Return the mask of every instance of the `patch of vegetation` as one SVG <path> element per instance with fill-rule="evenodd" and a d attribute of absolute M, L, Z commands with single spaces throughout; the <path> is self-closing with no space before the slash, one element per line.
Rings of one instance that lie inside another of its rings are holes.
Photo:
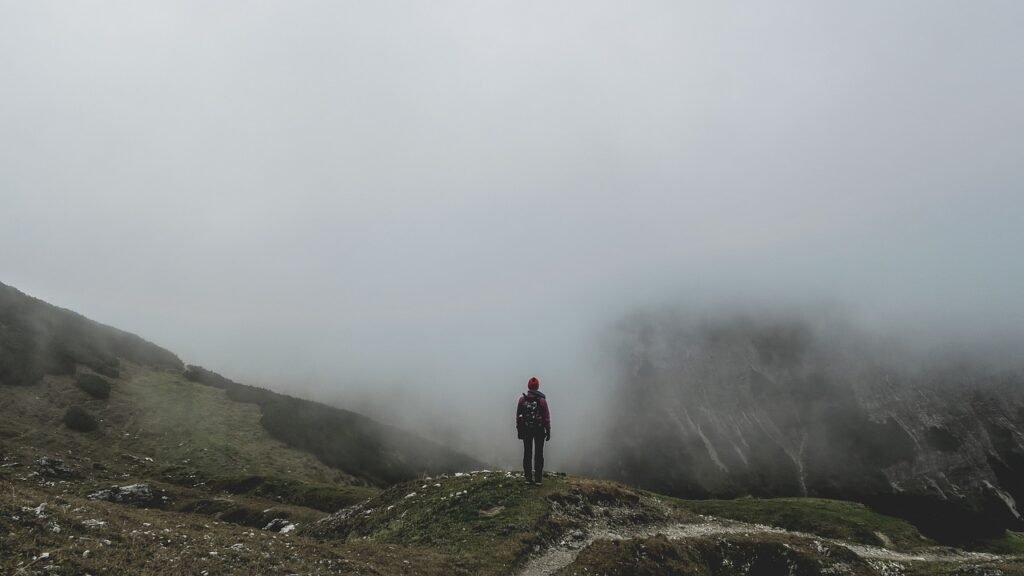
<path fill-rule="evenodd" d="M 623 508 L 638 522 L 664 518 L 660 511 L 643 502 L 643 496 L 615 484 L 568 477 L 548 476 L 541 487 L 525 484 L 518 474 L 485 471 L 453 476 L 429 477 L 400 484 L 361 504 L 347 509 L 301 531 L 318 537 L 414 547 L 428 547 L 453 558 L 454 562 L 475 574 L 506 574 L 523 561 L 535 546 L 545 547 L 560 540 L 569 531 L 581 527 L 583 522 L 597 518 L 605 505 Z"/>
<path fill-rule="evenodd" d="M 188 499 L 175 506 L 174 511 L 205 515 L 221 521 L 253 528 L 261 529 L 273 520 L 279 518 L 300 524 L 310 523 L 321 517 L 313 514 L 308 510 L 284 506 L 274 506 L 268 507 L 266 502 L 239 500 L 228 498 L 201 498 L 199 499 Z"/>
<path fill-rule="evenodd" d="M 1005 503 L 997 495 L 990 493 L 972 503 L 931 495 L 910 493 L 906 494 L 887 494 L 875 495 L 866 499 L 871 508 L 885 514 L 902 518 L 911 523 L 926 537 L 946 545 L 969 548 L 983 541 L 997 540 L 1005 534 L 1007 526 L 1020 526 L 1020 521 L 1011 516 Z"/>
<path fill-rule="evenodd" d="M 60 496 L 33 484 L 7 487 L 0 502 L 0 574 L 144 574 L 156 576 L 176 576 L 182 574 L 209 574 L 246 576 L 254 574 L 323 574 L 368 575 L 415 574 L 426 576 L 471 576 L 437 552 L 427 549 L 361 543 L 338 543 L 274 533 L 251 527 L 244 527 L 209 516 L 192 516 L 175 511 L 136 508 L 113 503 L 94 501 L 71 495 Z"/>
<path fill-rule="evenodd" d="M 260 409 L 256 406 L 227 399 L 224 391 L 188 382 L 179 374 L 123 363 L 122 383 L 106 402 L 83 401 L 83 394 L 70 376 L 46 376 L 38 386 L 5 388 L 0 396 L 0 438 L 5 446 L 4 455 L 15 454 L 22 465 L 47 455 L 60 455 L 93 478 L 125 484 L 121 475 L 128 473 L 135 480 L 159 479 L 163 470 L 181 468 L 181 478 L 191 474 L 196 481 L 183 480 L 177 484 L 191 487 L 215 477 L 253 475 L 287 479 L 306 484 L 344 487 L 361 482 L 339 470 L 330 468 L 312 455 L 289 447 L 271 436 L 260 424 Z M 66 410 L 72 405 L 80 405 L 101 421 L 102 442 L 93 435 L 70 434 L 61 424 Z M 0 468 L 1 473 L 15 468 Z"/>
<path fill-rule="evenodd" d="M 259 406 L 229 400 L 224 391 L 187 381 L 179 374 L 140 369 L 130 374 L 130 384 L 120 387 L 118 395 L 113 396 L 104 417 L 109 425 L 126 431 L 117 440 L 120 450 L 152 458 L 159 468 L 178 466 L 194 473 L 198 483 L 224 476 L 227 470 L 234 474 L 286 478 L 301 482 L 345 485 L 354 483 L 353 478 L 318 461 L 314 456 L 289 447 L 271 436 L 262 426 Z"/>
<path fill-rule="evenodd" d="M 568 493 L 565 480 L 553 479 L 540 488 L 527 485 L 518 478 L 496 473 L 424 479 L 395 486 L 363 504 L 308 528 L 305 532 L 312 535 L 398 545 L 430 547 L 455 558 L 474 573 L 487 574 L 507 573 L 535 544 L 543 520 L 549 512 L 548 496 Z"/>
<path fill-rule="evenodd" d="M 229 398 L 237 401 L 257 404 L 262 412 L 261 424 L 274 437 L 291 446 L 312 453 L 324 463 L 377 485 L 388 485 L 426 474 L 449 473 L 483 467 L 476 460 L 423 438 L 377 422 L 360 414 L 234 382 L 218 374 L 197 366 L 189 366 L 184 375 L 188 380 L 226 391 Z"/>
<path fill-rule="evenodd" d="M 866 562 L 844 547 L 820 545 L 801 539 L 777 534 L 754 537 L 737 535 L 723 537 L 670 540 L 663 536 L 628 540 L 601 540 L 595 542 L 582 551 L 574 563 L 555 573 L 562 576 L 577 574 L 602 574 L 610 576 L 659 576 L 667 574 L 710 576 L 741 576 L 768 575 L 815 576 L 834 573 L 855 576 L 876 576 L 877 572 Z"/>
<path fill-rule="evenodd" d="M 77 375 L 76 383 L 80 388 L 91 396 L 98 399 L 107 399 L 110 397 L 111 383 L 104 378 L 95 374 L 85 373 Z"/>
<path fill-rule="evenodd" d="M 1024 576 L 1024 566 L 1018 560 L 1010 559 L 998 560 L 977 561 L 961 563 L 941 562 L 916 562 L 905 567 L 905 571 L 900 572 L 901 576 Z"/>
<path fill-rule="evenodd" d="M 344 486 L 302 482 L 291 479 L 255 475 L 220 478 L 205 483 L 211 489 L 238 495 L 242 494 L 253 495 L 297 506 L 301 506 L 329 513 L 334 513 L 341 509 L 364 501 L 380 493 L 380 489 L 357 486 Z"/>
<path fill-rule="evenodd" d="M 98 422 L 95 417 L 80 406 L 71 406 L 66 411 L 63 418 L 64 425 L 73 430 L 81 432 L 90 432 L 98 429 Z"/>
<path fill-rule="evenodd" d="M 771 526 L 869 545 L 891 547 L 904 550 L 920 548 L 934 543 L 924 538 L 914 526 L 906 521 L 877 513 L 862 504 L 844 501 L 810 498 L 786 498 L 768 499 L 746 498 L 734 500 L 671 500 L 675 505 L 691 512 Z"/>

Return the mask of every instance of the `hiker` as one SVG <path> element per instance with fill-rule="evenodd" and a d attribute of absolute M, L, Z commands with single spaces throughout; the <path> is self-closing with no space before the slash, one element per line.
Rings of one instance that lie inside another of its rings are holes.
<path fill-rule="evenodd" d="M 544 458 L 543 451 L 545 441 L 550 441 L 551 433 L 550 414 L 545 394 L 539 391 L 540 382 L 535 376 L 528 381 L 528 392 L 523 394 L 518 401 L 516 420 L 518 438 L 522 439 L 524 444 L 524 451 L 523 464 L 526 482 L 541 486 L 543 475 Z"/>

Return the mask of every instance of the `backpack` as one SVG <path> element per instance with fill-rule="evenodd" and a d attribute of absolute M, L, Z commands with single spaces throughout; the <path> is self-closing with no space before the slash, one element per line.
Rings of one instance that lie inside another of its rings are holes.
<path fill-rule="evenodd" d="M 529 429 L 539 429 L 543 428 L 543 418 L 540 407 L 538 397 L 524 394 L 525 400 L 522 405 L 518 417 L 518 427 Z"/>

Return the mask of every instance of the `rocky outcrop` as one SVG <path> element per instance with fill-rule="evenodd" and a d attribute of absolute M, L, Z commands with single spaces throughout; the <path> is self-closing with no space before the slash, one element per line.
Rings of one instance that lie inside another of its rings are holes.
<path fill-rule="evenodd" d="M 688 326 L 647 319 L 636 321 L 626 332 L 623 385 L 618 401 L 629 416 L 616 418 L 606 445 L 612 452 L 600 473 L 658 491 L 685 496 L 802 495 L 858 499 L 921 522 L 937 536 L 950 538 L 1021 524 L 1018 503 L 1024 500 L 1024 375 L 945 357 L 910 360 L 900 352 L 847 333 L 827 332 L 796 322 L 762 322 L 747 320 Z"/>
<path fill-rule="evenodd" d="M 79 472 L 66 464 L 64 459 L 44 456 L 36 461 L 36 467 L 31 476 L 46 479 L 76 479 L 81 477 Z"/>
<path fill-rule="evenodd" d="M 112 486 L 108 489 L 103 489 L 89 495 L 88 498 L 94 500 L 100 500 L 142 506 L 152 506 L 167 500 L 167 497 L 152 489 L 148 484 L 140 483 L 123 486 Z"/>

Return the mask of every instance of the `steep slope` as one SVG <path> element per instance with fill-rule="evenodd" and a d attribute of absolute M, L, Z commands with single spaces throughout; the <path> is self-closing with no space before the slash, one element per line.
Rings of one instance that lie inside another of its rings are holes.
<path fill-rule="evenodd" d="M 36 397 L 49 399 L 51 411 L 41 422 L 25 421 L 17 425 L 23 430 L 63 428 L 72 437 L 71 427 L 92 434 L 96 445 L 118 444 L 122 421 L 157 423 L 173 438 L 180 428 L 231 425 L 222 419 L 237 409 L 201 411 L 209 406 L 195 401 L 208 395 L 191 382 L 215 388 L 228 403 L 243 403 L 246 410 L 257 416 L 261 436 L 269 435 L 292 449 L 307 452 L 353 481 L 381 486 L 427 473 L 453 472 L 481 466 L 479 462 L 440 445 L 354 413 L 235 382 L 197 366 L 184 370 L 184 364 L 172 353 L 131 334 L 98 323 L 26 295 L 0 283 L 0 390 L 6 396 L 7 436 L 20 434 L 12 428 L 23 402 L 34 402 Z M 222 452 L 246 450 L 248 436 L 234 432 Z M 38 394 L 37 387 L 62 392 Z M 20 395 L 16 388 L 29 388 L 28 396 Z M 73 380 L 81 390 L 70 390 Z M 222 464 L 234 463 L 229 457 Z"/>
<path fill-rule="evenodd" d="M 180 374 L 121 363 L 121 377 L 113 382 L 109 398 L 97 399 L 84 392 L 71 376 L 47 376 L 35 386 L 4 388 L 0 398 L 0 441 L 5 455 L 22 462 L 32 462 L 44 456 L 63 457 L 69 464 L 76 462 L 98 481 L 117 481 L 128 464 L 147 472 L 141 476 L 158 477 L 169 471 L 181 471 L 205 477 L 223 474 L 287 477 L 308 482 L 352 484 L 356 479 L 326 465 L 312 455 L 292 448 L 272 437 L 260 424 L 261 413 L 256 405 L 230 400 L 224 392 L 190 382 Z M 68 429 L 62 418 L 70 406 L 80 406 L 98 419 L 97 429 L 89 432 L 78 432 Z"/>
<path fill-rule="evenodd" d="M 691 326 L 668 319 L 643 318 L 630 325 L 621 396 L 629 398 L 624 411 L 634 416 L 615 419 L 604 448 L 611 455 L 598 473 L 664 492 L 683 496 L 808 495 L 862 500 L 912 519 L 935 537 L 956 541 L 1021 525 L 1016 503 L 1024 494 L 1024 373 L 998 370 L 950 356 L 911 359 L 852 334 L 815 329 L 799 321 L 755 321 L 747 319 Z"/>
<path fill-rule="evenodd" d="M 262 412 L 262 424 L 271 435 L 289 445 L 309 452 L 330 466 L 350 471 L 376 484 L 385 485 L 403 480 L 420 473 L 454 472 L 483 466 L 478 461 L 396 428 L 378 423 L 357 413 L 237 383 L 200 367 L 189 366 L 184 376 L 189 380 L 225 390 L 230 399 L 257 404 Z"/>
<path fill-rule="evenodd" d="M 181 360 L 172 353 L 137 336 L 93 321 L 71 311 L 59 308 L 25 294 L 0 282 L 0 385 L 30 385 L 36 383 L 46 374 L 74 374 L 77 366 L 84 366 L 108 377 L 117 377 L 119 362 L 123 360 L 160 369 L 181 370 L 183 366 Z"/>

